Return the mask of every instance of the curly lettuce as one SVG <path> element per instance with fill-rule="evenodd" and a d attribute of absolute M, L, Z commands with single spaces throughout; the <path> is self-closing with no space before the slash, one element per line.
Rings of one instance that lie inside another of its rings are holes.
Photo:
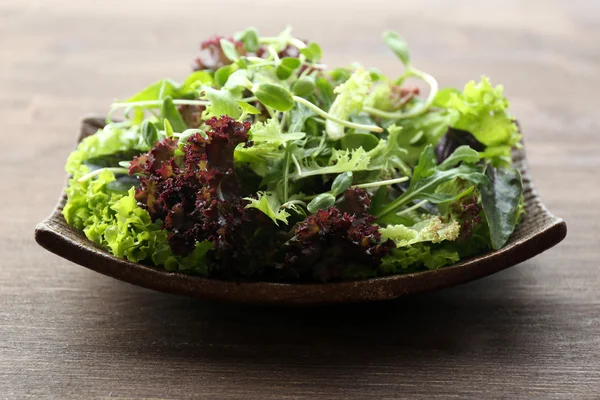
<path fill-rule="evenodd" d="M 329 110 L 329 114 L 340 119 L 348 119 L 351 115 L 359 113 L 362 109 L 372 84 L 372 79 L 370 73 L 365 70 L 359 69 L 344 83 L 336 87 L 334 92 L 338 94 Z M 332 140 L 340 140 L 344 135 L 344 127 L 340 124 L 331 120 L 326 120 L 326 130 L 328 137 Z"/>
<path fill-rule="evenodd" d="M 105 169 L 94 178 L 79 183 L 78 179 L 87 174 L 91 169 L 82 163 L 87 159 L 112 152 L 127 150 L 142 145 L 130 135 L 131 131 L 114 128 L 109 125 L 108 129 L 101 130 L 95 135 L 86 138 L 70 156 L 66 170 L 72 174 L 66 192 L 68 198 L 62 213 L 67 223 L 82 231 L 88 239 L 108 250 L 116 256 L 136 263 L 141 262 L 153 263 L 158 266 L 162 266 L 169 271 L 183 271 L 203 275 L 207 273 L 205 255 L 213 246 L 209 243 L 197 243 L 195 251 L 186 257 L 174 256 L 168 244 L 168 232 L 161 229 L 159 221 L 152 222 L 149 213 L 137 205 L 134 187 L 125 193 L 111 189 L 109 184 L 115 180 L 114 173 Z"/>
<path fill-rule="evenodd" d="M 483 76 L 478 83 L 471 81 L 466 84 L 462 92 L 451 89 L 442 90 L 438 94 L 435 101 L 435 105 L 447 109 L 449 113 L 449 124 L 453 128 L 469 132 L 487 148 L 480 155 L 496 166 L 508 166 L 511 161 L 511 151 L 513 147 L 517 146 L 521 138 L 518 127 L 514 119 L 508 112 L 509 101 L 503 96 L 503 85 L 493 86 L 488 78 Z"/>

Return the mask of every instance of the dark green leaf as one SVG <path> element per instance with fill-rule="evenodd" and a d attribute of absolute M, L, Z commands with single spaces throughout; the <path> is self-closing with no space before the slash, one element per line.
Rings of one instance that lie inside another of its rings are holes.
<path fill-rule="evenodd" d="M 479 186 L 481 194 L 483 208 L 489 226 L 491 242 L 493 249 L 499 249 L 505 244 L 513 232 L 518 221 L 518 210 L 522 194 L 522 181 L 521 176 L 518 170 L 513 168 L 498 169 L 492 167 L 488 167 L 486 173 L 489 183 Z"/>
<path fill-rule="evenodd" d="M 410 186 L 411 187 L 415 186 L 419 181 L 424 179 L 434 174 L 436 170 L 437 164 L 433 146 L 429 144 L 422 152 L 419 158 L 418 164 L 413 171 L 413 175 Z"/>
<path fill-rule="evenodd" d="M 469 164 L 473 164 L 480 160 L 480 156 L 478 152 L 468 146 L 464 145 L 458 147 L 450 156 L 439 165 L 439 169 L 446 170 L 455 166 L 460 162 L 464 162 Z"/>
<path fill-rule="evenodd" d="M 375 135 L 368 133 L 353 133 L 347 134 L 341 139 L 341 149 L 356 149 L 360 147 L 367 151 L 374 149 L 379 143 L 379 139 Z"/>
<path fill-rule="evenodd" d="M 288 111 L 294 107 L 294 101 L 290 92 L 282 86 L 271 83 L 265 82 L 257 85 L 253 88 L 253 92 L 260 102 L 266 106 L 282 112 Z"/>
<path fill-rule="evenodd" d="M 297 104 L 291 112 L 291 120 L 288 131 L 291 132 L 307 132 L 304 128 L 305 122 L 311 117 L 315 115 L 315 113 L 307 107 L 301 104 Z"/>
<path fill-rule="evenodd" d="M 188 127 L 174 104 L 171 96 L 166 96 L 163 100 L 161 111 L 163 118 L 167 119 L 174 131 L 179 132 L 183 132 Z"/>
<path fill-rule="evenodd" d="M 383 38 L 386 44 L 402 62 L 407 67 L 410 63 L 410 56 L 407 44 L 398 34 L 392 31 L 387 31 L 383 33 Z"/>
<path fill-rule="evenodd" d="M 428 145 L 423 151 L 419 160 L 419 164 L 415 167 L 411 181 L 408 190 L 402 195 L 381 209 L 378 216 L 382 216 L 386 217 L 399 211 L 404 206 L 415 200 L 427 200 L 432 203 L 437 204 L 447 202 L 455 198 L 454 194 L 437 192 L 437 188 L 442 184 L 456 178 L 460 178 L 477 185 L 486 185 L 489 179 L 475 166 L 464 163 L 458 167 L 445 170 L 438 169 L 433 151 L 433 146 Z"/>
<path fill-rule="evenodd" d="M 141 151 L 133 149 L 125 151 L 120 151 L 115 153 L 89 158 L 83 161 L 83 164 L 87 166 L 91 172 L 92 171 L 102 168 L 114 167 L 118 165 L 120 161 L 128 160 L 132 160 L 136 156 L 140 155 Z"/>
<path fill-rule="evenodd" d="M 137 187 L 140 183 L 136 176 L 125 175 L 124 176 L 120 176 L 106 185 L 106 189 L 111 192 L 125 194 L 133 187 Z"/>
<path fill-rule="evenodd" d="M 326 109 L 330 107 L 334 100 L 334 88 L 326 77 L 321 77 L 316 80 L 316 84 L 321 102 L 324 103 Z"/>

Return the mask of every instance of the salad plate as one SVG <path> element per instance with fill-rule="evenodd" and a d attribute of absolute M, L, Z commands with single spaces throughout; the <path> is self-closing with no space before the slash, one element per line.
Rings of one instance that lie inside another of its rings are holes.
<path fill-rule="evenodd" d="M 105 275 L 139 286 L 163 292 L 219 301 L 262 304 L 307 305 L 366 302 L 395 299 L 406 295 L 449 287 L 479 279 L 516 265 L 556 245 L 566 237 L 567 229 L 565 221 L 553 215 L 544 205 L 535 190 L 528 171 L 524 148 L 514 151 L 514 163 L 521 171 L 524 187 L 525 215 L 509 241 L 502 249 L 469 259 L 442 269 L 356 281 L 328 283 L 307 283 L 233 282 L 194 276 L 173 272 L 168 272 L 117 258 L 89 241 L 83 234 L 67 224 L 61 212 L 67 197 L 62 194 L 52 214 L 35 228 L 35 239 L 44 248 L 68 260 Z M 98 117 L 83 118 L 79 140 L 94 133 L 104 126 L 105 118 Z"/>
<path fill-rule="evenodd" d="M 385 32 L 382 39 L 403 66 L 397 79 L 357 64 L 331 69 L 321 62 L 322 50 L 318 44 L 294 38 L 288 28 L 277 37 L 263 37 L 252 27 L 229 37 L 213 37 L 203 42 L 192 72 L 182 84 L 166 78 L 154 83 L 128 99 L 114 102 L 107 117 L 88 117 L 83 120 L 77 146 L 66 162 L 67 184 L 53 213 L 35 228 L 36 241 L 51 252 L 100 273 L 149 289 L 221 301 L 289 305 L 346 303 L 387 300 L 414 293 L 439 289 L 481 278 L 520 263 L 556 245 L 567 235 L 566 222 L 548 212 L 533 188 L 526 161 L 522 134 L 500 84 L 494 87 L 488 77 L 466 83 L 463 89 L 440 88 L 435 78 L 415 67 L 403 38 L 393 32 Z M 408 78 L 416 78 L 429 86 L 425 96 Z"/>

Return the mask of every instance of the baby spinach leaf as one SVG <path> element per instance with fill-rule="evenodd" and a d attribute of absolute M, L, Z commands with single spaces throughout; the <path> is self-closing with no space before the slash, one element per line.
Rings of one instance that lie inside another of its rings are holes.
<path fill-rule="evenodd" d="M 480 186 L 481 200 L 484 212 L 489 226 L 491 242 L 493 249 L 499 249 L 506 243 L 513 232 L 518 221 L 518 211 L 522 193 L 523 186 L 520 172 L 516 169 L 511 167 L 507 168 L 496 168 L 489 166 L 486 171 L 488 182 Z"/>

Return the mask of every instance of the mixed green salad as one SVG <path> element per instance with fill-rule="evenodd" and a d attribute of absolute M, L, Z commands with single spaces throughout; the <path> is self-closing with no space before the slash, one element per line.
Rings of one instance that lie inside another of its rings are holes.
<path fill-rule="evenodd" d="M 512 149 L 519 146 L 520 134 L 501 86 L 493 86 L 487 77 L 467 83 L 462 90 L 439 87 L 435 78 L 414 66 L 405 42 L 394 32 L 384 32 L 383 40 L 399 61 L 397 78 L 358 65 L 331 69 L 321 63 L 322 51 L 318 44 L 293 37 L 289 28 L 275 37 L 261 37 L 253 27 L 229 37 L 214 37 L 202 43 L 193 71 L 181 84 L 167 78 L 156 82 L 126 100 L 113 103 L 105 127 L 82 141 L 65 164 L 70 177 L 63 215 L 68 223 L 117 257 L 173 271 L 231 280 L 298 281 L 330 281 L 359 279 L 440 268 L 505 245 L 523 212 L 522 181 L 518 170 L 511 166 Z M 419 80 L 428 86 L 424 96 L 413 82 Z"/>

